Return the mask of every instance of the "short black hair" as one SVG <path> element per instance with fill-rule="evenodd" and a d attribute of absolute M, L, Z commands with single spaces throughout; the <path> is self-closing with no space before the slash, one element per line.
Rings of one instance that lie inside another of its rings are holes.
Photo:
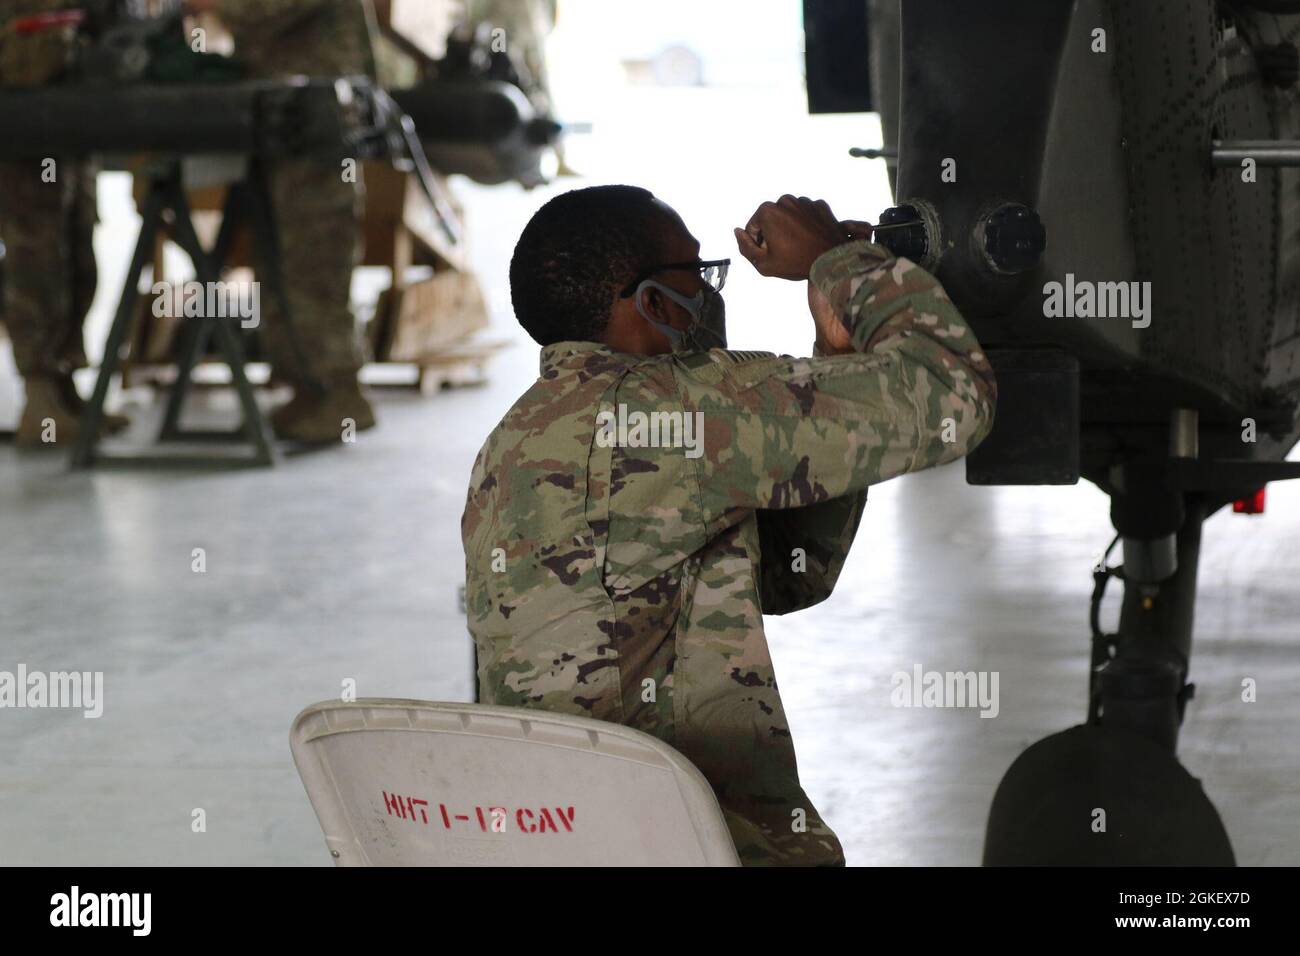
<path fill-rule="evenodd" d="M 627 185 L 605 185 L 572 190 L 550 200 L 533 215 L 517 242 L 510 265 L 511 298 L 518 322 L 542 347 L 562 341 L 602 341 L 608 323 L 610 307 L 622 288 L 638 274 L 662 261 L 668 216 L 649 190 Z"/>

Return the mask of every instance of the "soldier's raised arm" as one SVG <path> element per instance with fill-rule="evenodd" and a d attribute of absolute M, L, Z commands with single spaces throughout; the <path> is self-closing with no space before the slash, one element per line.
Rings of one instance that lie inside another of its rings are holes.
<path fill-rule="evenodd" d="M 736 508 L 783 509 L 801 507 L 855 492 L 895 476 L 955 460 L 974 448 L 991 428 L 997 392 L 991 369 L 974 336 L 933 275 L 866 240 L 836 244 L 807 265 L 785 255 L 774 234 L 755 236 L 752 219 L 740 247 L 764 274 L 797 279 L 802 268 L 808 268 L 814 310 L 836 324 L 818 327 L 819 349 L 852 349 L 848 353 L 797 359 L 778 357 L 751 359 L 716 350 L 682 370 L 683 392 L 702 415 L 706 438 L 700 463 L 700 494 L 707 522 Z M 753 254 L 764 248 L 775 251 L 773 259 Z"/>

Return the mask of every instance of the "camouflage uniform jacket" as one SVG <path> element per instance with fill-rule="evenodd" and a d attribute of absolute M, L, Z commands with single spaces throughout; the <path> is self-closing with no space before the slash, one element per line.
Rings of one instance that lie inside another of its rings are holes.
<path fill-rule="evenodd" d="M 374 59 L 366 7 L 370 0 L 224 0 L 216 12 L 235 38 L 235 56 L 247 64 L 253 76 L 260 77 L 300 75 L 316 77 L 374 74 Z"/>
<path fill-rule="evenodd" d="M 855 241 L 818 258 L 810 275 L 852 334 L 855 354 L 802 358 L 724 351 L 648 356 L 625 354 L 592 342 L 564 342 L 543 349 L 540 376 L 489 436 L 474 466 L 462 528 L 466 557 L 468 623 L 478 650 L 480 699 L 483 703 L 548 709 L 622 723 L 658 736 L 693 760 L 714 787 L 744 863 L 842 863 L 841 847 L 802 792 L 761 618 L 805 608 L 829 596 L 853 540 L 869 484 L 960 458 L 990 429 L 996 392 L 992 372 L 971 331 L 932 275 L 876 245 Z M 703 448 L 647 446 L 635 431 L 636 413 L 658 413 L 685 412 L 677 445 L 688 444 L 691 419 L 702 422 Z M 621 414 L 629 429 L 609 433 Z"/>

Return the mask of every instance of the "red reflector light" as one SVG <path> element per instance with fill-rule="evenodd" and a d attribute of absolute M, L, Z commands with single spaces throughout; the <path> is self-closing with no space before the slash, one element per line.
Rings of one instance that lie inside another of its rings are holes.
<path fill-rule="evenodd" d="M 1233 505 L 1234 513 L 1254 515 L 1264 513 L 1266 488 L 1261 488 L 1250 497 L 1236 500 Z"/>
<path fill-rule="evenodd" d="M 85 11 L 78 9 L 73 10 L 56 11 L 31 15 L 17 19 L 11 22 L 10 27 L 15 33 L 28 34 L 37 32 L 56 27 L 81 24 L 85 17 Z"/>

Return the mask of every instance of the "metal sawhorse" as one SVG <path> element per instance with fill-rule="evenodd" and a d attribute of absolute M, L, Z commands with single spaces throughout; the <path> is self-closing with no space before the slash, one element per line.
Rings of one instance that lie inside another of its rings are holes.
<path fill-rule="evenodd" d="M 122 364 L 121 352 L 133 323 L 138 302 L 140 278 L 152 253 L 158 232 L 170 212 L 172 237 L 193 262 L 197 281 L 205 287 L 219 280 L 238 228 L 250 213 L 258 264 L 276 298 L 299 369 L 307 368 L 300 340 L 294 330 L 279 265 L 278 239 L 261 164 L 250 158 L 245 179 L 230 186 L 220 229 L 212 250 L 204 249 L 196 233 L 183 182 L 181 160 L 173 159 L 151 173 L 149 187 L 141 212 L 142 224 L 107 341 L 93 395 L 87 406 L 70 461 L 74 469 L 86 468 L 103 461 L 158 465 L 205 464 L 233 467 L 274 465 L 278 454 L 246 374 L 244 350 L 229 317 L 204 315 L 183 324 L 176 380 L 170 392 L 157 442 L 212 442 L 244 438 L 251 447 L 251 455 L 106 454 L 99 447 L 103 409 L 111 380 Z M 195 368 L 213 340 L 229 368 L 243 416 L 242 425 L 234 431 L 180 429 L 179 421 Z M 319 390 L 320 384 L 304 375 L 306 387 Z"/>

